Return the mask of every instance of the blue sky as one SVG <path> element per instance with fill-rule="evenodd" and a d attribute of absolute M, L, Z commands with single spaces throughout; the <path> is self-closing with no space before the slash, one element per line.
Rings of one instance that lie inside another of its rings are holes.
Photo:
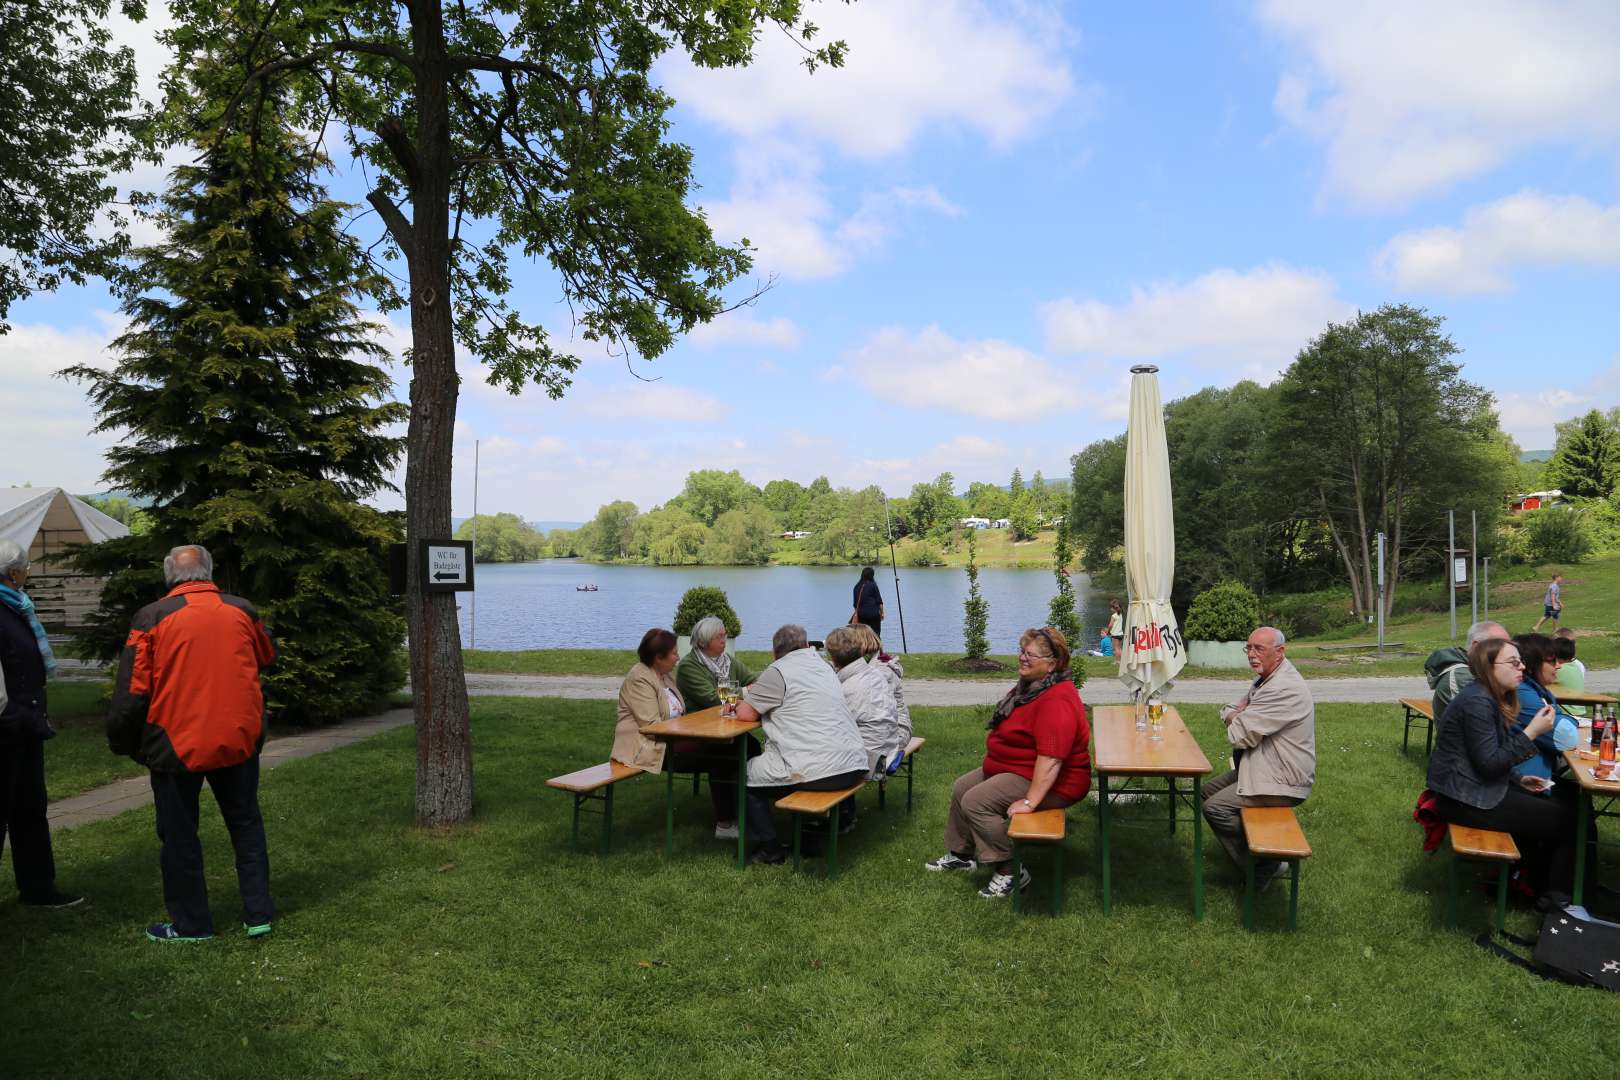
<path fill-rule="evenodd" d="M 848 67 L 805 75 L 788 43 L 768 36 L 753 69 L 711 74 L 670 59 L 658 74 L 678 100 L 675 135 L 696 150 L 700 201 L 721 238 L 754 242 L 758 275 L 777 279 L 767 295 L 635 370 L 593 348 L 563 402 L 535 393 L 515 399 L 484 385 L 468 360 L 458 423 L 456 513 L 471 512 L 473 439 L 481 441 L 480 510 L 577 521 L 616 496 L 649 507 L 675 493 L 690 468 L 737 468 L 758 484 L 779 476 L 881 486 L 896 495 L 948 468 L 960 481 L 1005 481 L 1013 467 L 1065 476 L 1071 452 L 1123 429 L 1129 366 L 1158 363 L 1166 399 L 1248 377 L 1270 382 L 1326 322 L 1384 302 L 1412 302 L 1445 316 L 1468 376 L 1497 393 L 1504 425 L 1527 450 L 1551 446 L 1555 421 L 1620 401 L 1620 6 L 1610 3 L 1242 3 L 1118 5 L 932 0 L 816 4 L 814 20 L 851 46 Z M 91 417 L 77 390 L 48 376 L 66 363 L 98 357 L 119 321 L 105 290 L 89 287 L 17 306 L 0 358 L 12 378 L 11 421 L 0 432 L 0 481 L 96 488 L 104 439 L 85 436 Z M 545 267 L 523 266 L 517 280 L 526 313 L 567 335 L 554 282 Z M 147 30 L 126 31 L 149 69 L 162 59 Z"/>

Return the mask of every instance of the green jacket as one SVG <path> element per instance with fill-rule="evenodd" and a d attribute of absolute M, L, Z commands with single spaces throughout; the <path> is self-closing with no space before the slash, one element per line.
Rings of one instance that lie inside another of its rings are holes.
<path fill-rule="evenodd" d="M 699 658 L 694 647 L 679 662 L 675 670 L 676 685 L 684 700 L 688 712 L 720 705 L 716 677 Z M 741 688 L 755 682 L 757 675 L 749 670 L 739 657 L 733 656 L 731 663 L 732 680 Z"/>

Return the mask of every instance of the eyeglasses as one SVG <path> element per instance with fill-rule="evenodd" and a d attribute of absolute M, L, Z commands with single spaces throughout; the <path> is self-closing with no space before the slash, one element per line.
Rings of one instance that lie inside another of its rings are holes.
<path fill-rule="evenodd" d="M 1496 666 L 1505 666 L 1516 669 L 1523 669 L 1524 665 L 1521 659 L 1517 658 L 1496 661 Z"/>
<path fill-rule="evenodd" d="M 1276 646 L 1271 646 L 1252 644 L 1245 644 L 1244 649 L 1244 653 L 1264 652 L 1278 647 Z"/>
<path fill-rule="evenodd" d="M 1043 654 L 1033 653 L 1026 650 L 1020 650 L 1017 655 L 1021 659 L 1025 659 L 1033 661 L 1040 660 L 1051 660 L 1055 658 L 1052 654 Z"/>

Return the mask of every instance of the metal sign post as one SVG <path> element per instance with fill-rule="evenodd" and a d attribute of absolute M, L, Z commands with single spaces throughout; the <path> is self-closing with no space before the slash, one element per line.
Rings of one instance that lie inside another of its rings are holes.
<path fill-rule="evenodd" d="M 1489 605 L 1489 557 L 1485 557 L 1482 561 L 1483 579 L 1481 589 L 1483 600 L 1483 607 L 1482 618 L 1488 620 L 1490 612 Z"/>
<path fill-rule="evenodd" d="M 1470 556 L 1470 583 L 1471 603 L 1470 624 L 1477 622 L 1479 618 L 1478 609 L 1478 585 L 1477 581 L 1478 559 L 1477 511 L 1471 511 L 1471 522 L 1472 534 Z"/>
<path fill-rule="evenodd" d="M 1455 563 L 1455 518 L 1454 511 L 1448 511 L 1448 542 L 1446 570 L 1445 570 L 1450 620 L 1450 639 L 1455 642 L 1457 635 L 1456 616 Z"/>
<path fill-rule="evenodd" d="M 1377 550 L 1377 643 L 1379 654 L 1383 653 L 1385 636 L 1385 612 L 1386 608 L 1385 591 L 1385 534 L 1381 532 L 1376 534 Z"/>

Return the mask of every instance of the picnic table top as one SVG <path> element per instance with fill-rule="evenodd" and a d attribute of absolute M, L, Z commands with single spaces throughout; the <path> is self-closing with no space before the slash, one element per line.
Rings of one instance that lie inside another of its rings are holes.
<path fill-rule="evenodd" d="M 1620 797 L 1620 769 L 1616 772 L 1617 779 L 1606 781 L 1597 780 L 1593 775 L 1593 771 L 1598 763 L 1597 752 L 1583 747 L 1579 747 L 1564 751 L 1564 756 L 1573 774 L 1582 788 L 1587 792 Z"/>
<path fill-rule="evenodd" d="M 1609 695 L 1564 689 L 1555 686 L 1549 688 L 1557 701 L 1562 704 L 1584 705 L 1611 704 L 1620 704 L 1620 698 Z"/>
<path fill-rule="evenodd" d="M 1173 705 L 1166 705 L 1161 740 L 1153 742 L 1150 731 L 1136 731 L 1133 706 L 1128 705 L 1096 706 L 1093 721 L 1094 756 L 1093 765 L 1098 771 L 1113 774 L 1177 776 L 1201 776 L 1213 771 L 1210 763 Z"/>
<path fill-rule="evenodd" d="M 756 721 L 743 721 L 735 717 L 721 716 L 721 706 L 714 706 L 667 720 L 657 722 L 641 729 L 643 734 L 656 739 L 692 739 L 710 741 L 728 741 L 759 728 L 760 724 Z"/>

